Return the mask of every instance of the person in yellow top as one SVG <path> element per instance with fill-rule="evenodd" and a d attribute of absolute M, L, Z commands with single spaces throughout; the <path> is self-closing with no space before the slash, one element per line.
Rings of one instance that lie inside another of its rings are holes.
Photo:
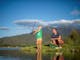
<path fill-rule="evenodd" d="M 35 31 L 34 29 L 34 33 L 32 33 L 36 35 L 36 40 L 37 50 L 41 50 L 42 46 L 42 26 L 41 25 L 39 26 L 38 27 Z"/>

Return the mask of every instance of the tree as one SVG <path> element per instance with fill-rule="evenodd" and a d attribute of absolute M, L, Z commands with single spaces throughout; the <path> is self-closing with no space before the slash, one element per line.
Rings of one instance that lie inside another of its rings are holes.
<path fill-rule="evenodd" d="M 73 29 L 75 30 L 71 30 L 73 31 L 71 32 L 69 38 L 71 38 L 71 40 L 73 40 L 75 44 L 79 44 L 80 42 L 80 36 L 77 30 Z"/>

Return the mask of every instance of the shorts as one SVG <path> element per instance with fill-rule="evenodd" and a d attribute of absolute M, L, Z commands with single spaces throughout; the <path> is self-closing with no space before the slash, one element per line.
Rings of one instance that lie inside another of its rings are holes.
<path fill-rule="evenodd" d="M 40 38 L 41 39 L 37 39 L 36 44 L 42 44 L 42 39 Z"/>

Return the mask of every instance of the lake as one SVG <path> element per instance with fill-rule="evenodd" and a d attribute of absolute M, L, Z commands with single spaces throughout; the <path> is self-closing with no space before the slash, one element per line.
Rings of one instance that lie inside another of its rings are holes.
<path fill-rule="evenodd" d="M 28 51 L 24 52 L 20 51 L 20 49 L 18 48 L 0 48 L 0 60 L 80 60 L 80 54 L 79 53 L 75 53 L 65 54 L 65 52 L 54 52 L 50 54 L 43 54 L 39 51 L 34 54 L 28 53 L 30 52 L 26 53 Z"/>

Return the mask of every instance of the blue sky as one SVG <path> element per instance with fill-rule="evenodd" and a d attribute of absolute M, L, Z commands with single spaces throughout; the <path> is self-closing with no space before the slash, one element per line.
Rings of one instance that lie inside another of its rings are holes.
<path fill-rule="evenodd" d="M 13 23 L 13 22 L 17 20 L 21 20 L 36 19 L 46 21 L 56 21 L 54 20 L 58 21 L 63 19 L 66 20 L 74 20 L 78 19 L 79 21 L 80 17 L 80 1 L 78 0 L 0 0 L 0 28 L 1 26 L 0 31 L 0 37 L 12 36 L 15 35 L 24 34 L 29 32 L 32 31 L 28 29 L 30 28 L 25 28 L 17 25 Z M 7 29 L 2 29 L 2 28 L 6 28 Z"/>

